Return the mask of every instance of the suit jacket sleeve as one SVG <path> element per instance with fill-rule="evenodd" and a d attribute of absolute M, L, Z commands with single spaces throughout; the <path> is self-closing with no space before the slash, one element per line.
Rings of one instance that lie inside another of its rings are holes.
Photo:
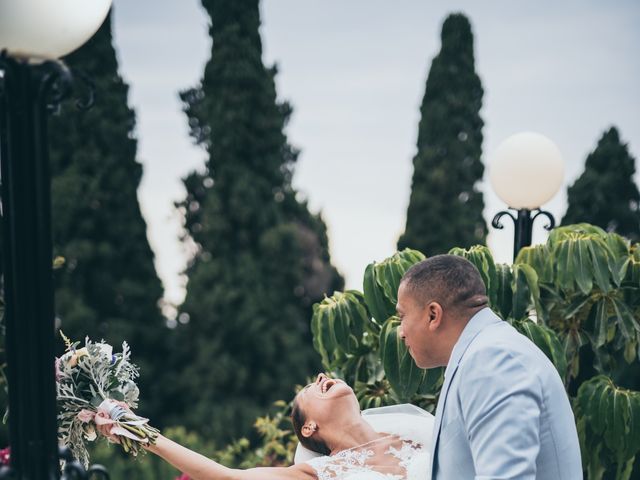
<path fill-rule="evenodd" d="M 502 349 L 485 348 L 479 351 L 471 353 L 460 366 L 459 400 L 476 473 L 475 480 L 503 479 L 536 480 L 536 460 L 540 447 L 540 418 L 543 400 L 542 391 L 538 378 L 509 352 Z"/>

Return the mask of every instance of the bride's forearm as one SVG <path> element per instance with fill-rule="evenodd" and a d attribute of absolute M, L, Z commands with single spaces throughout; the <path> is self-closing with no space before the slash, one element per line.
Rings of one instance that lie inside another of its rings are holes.
<path fill-rule="evenodd" d="M 318 480 L 312 468 L 305 464 L 288 467 L 267 467 L 244 470 L 231 469 L 217 463 L 159 434 L 155 444 L 146 447 L 147 450 L 159 456 L 194 480 Z"/>
<path fill-rule="evenodd" d="M 163 436 L 159 435 L 156 441 L 155 445 L 150 445 L 147 450 L 159 456 L 172 465 L 195 480 L 238 480 L 237 470 L 233 470 L 223 466 Z"/>

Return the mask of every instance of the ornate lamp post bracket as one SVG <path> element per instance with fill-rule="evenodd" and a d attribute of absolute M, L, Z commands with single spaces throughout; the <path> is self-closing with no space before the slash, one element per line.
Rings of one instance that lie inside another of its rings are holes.
<path fill-rule="evenodd" d="M 540 215 L 544 216 L 548 219 L 548 223 L 544 226 L 545 230 L 550 231 L 555 227 L 555 220 L 553 216 L 550 212 L 539 209 L 534 210 L 522 209 L 519 210 L 513 209 L 516 215 L 506 210 L 500 211 L 495 215 L 491 223 L 492 226 L 497 229 L 505 228 L 501 221 L 502 217 L 507 216 L 514 222 L 514 261 L 519 251 L 524 247 L 531 245 L 532 239 L 532 229 L 535 219 Z"/>

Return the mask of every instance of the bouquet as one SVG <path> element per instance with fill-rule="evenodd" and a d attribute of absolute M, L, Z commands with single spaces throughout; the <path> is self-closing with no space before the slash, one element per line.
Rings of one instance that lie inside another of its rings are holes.
<path fill-rule="evenodd" d="M 130 349 L 125 341 L 122 345 L 122 353 L 113 353 L 112 346 L 104 342 L 94 342 L 86 338 L 84 347 L 78 348 L 79 342 L 73 343 L 61 332 L 66 348 L 65 354 L 56 360 L 56 375 L 58 414 L 58 436 L 61 443 L 70 448 L 75 458 L 87 466 L 90 462 L 85 442 L 92 442 L 101 434 L 121 445 L 125 452 L 136 456 L 142 449 L 143 444 L 154 444 L 159 431 L 148 424 L 148 419 L 136 415 L 130 410 L 137 407 L 139 391 L 135 381 L 139 374 L 138 369 L 130 360 Z"/>

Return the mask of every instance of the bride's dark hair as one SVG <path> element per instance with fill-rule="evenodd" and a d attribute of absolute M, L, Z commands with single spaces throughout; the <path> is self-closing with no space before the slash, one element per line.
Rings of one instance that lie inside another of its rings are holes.
<path fill-rule="evenodd" d="M 302 428 L 306 421 L 306 416 L 299 405 L 296 398 L 294 398 L 292 408 L 291 419 L 294 431 L 300 443 L 306 448 L 314 452 L 324 455 L 329 455 L 331 452 L 325 442 L 317 438 L 313 438 L 313 436 L 308 437 L 302 436 Z"/>

